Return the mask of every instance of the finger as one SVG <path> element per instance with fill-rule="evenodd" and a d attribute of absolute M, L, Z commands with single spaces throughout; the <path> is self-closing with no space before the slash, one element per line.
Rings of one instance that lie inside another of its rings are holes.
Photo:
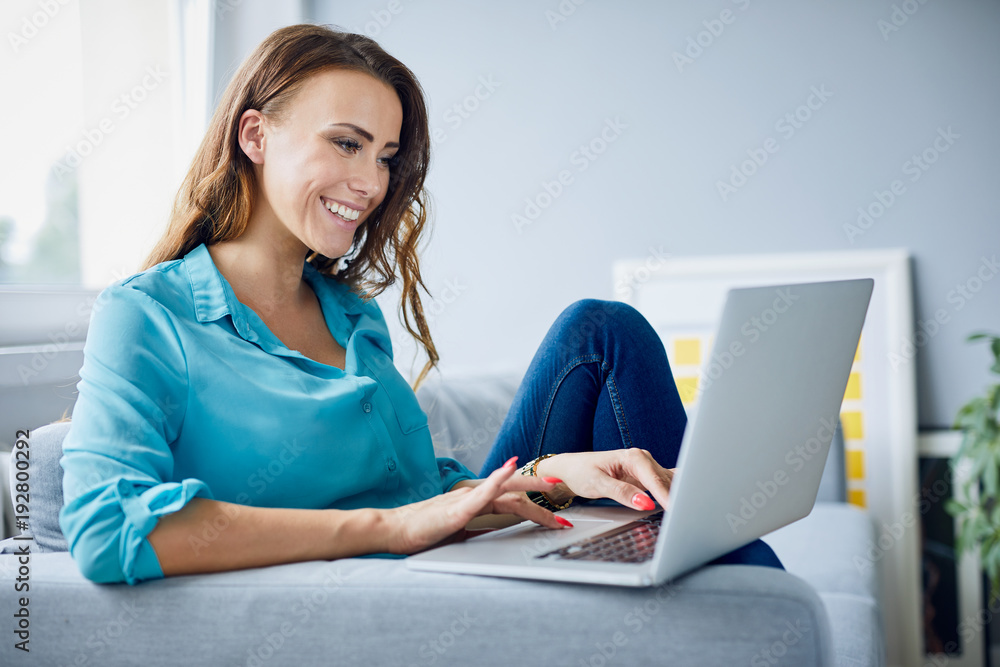
<path fill-rule="evenodd" d="M 648 452 L 641 450 L 631 455 L 631 467 L 630 471 L 636 482 L 650 492 L 655 500 L 664 508 L 668 508 L 669 500 L 669 491 L 673 476 L 673 470 L 663 468 Z"/>
<path fill-rule="evenodd" d="M 468 508 L 474 512 L 473 516 L 478 515 L 482 509 L 494 501 L 497 497 L 506 492 L 504 486 L 515 472 L 517 457 L 512 457 L 502 466 L 483 479 L 481 483 L 474 487 L 463 487 L 472 489 L 462 499 L 462 506 Z"/>
<path fill-rule="evenodd" d="M 499 513 L 515 514 L 549 528 L 560 529 L 572 527 L 572 523 L 562 517 L 557 516 L 550 511 L 529 500 L 523 493 L 510 493 L 502 496 L 494 502 L 494 509 Z"/>
<path fill-rule="evenodd" d="M 609 477 L 605 478 L 603 496 L 614 500 L 628 507 L 640 510 L 653 510 L 655 506 L 652 500 L 648 497 L 643 489 L 629 482 Z"/>
<path fill-rule="evenodd" d="M 514 491 L 518 492 L 529 491 L 552 491 L 557 485 L 562 483 L 561 479 L 553 477 L 541 477 L 522 475 L 515 475 L 503 483 L 503 488 L 508 491 Z"/>

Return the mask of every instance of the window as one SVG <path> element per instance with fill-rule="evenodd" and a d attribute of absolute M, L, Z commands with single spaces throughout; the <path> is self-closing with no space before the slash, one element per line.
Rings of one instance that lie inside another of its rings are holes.
<path fill-rule="evenodd" d="M 0 162 L 0 283 L 80 283 L 80 268 L 77 161 L 87 148 L 82 134 L 83 114 L 83 80 L 81 60 L 80 15 L 77 1 L 67 3 L 8 0 L 4 8 L 4 73 L 5 103 L 0 106 L 0 126 L 5 127 L 5 159 Z"/>

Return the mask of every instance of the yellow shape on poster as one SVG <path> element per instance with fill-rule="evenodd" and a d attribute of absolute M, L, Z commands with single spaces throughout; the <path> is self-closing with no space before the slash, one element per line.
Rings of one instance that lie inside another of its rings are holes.
<path fill-rule="evenodd" d="M 845 400 L 852 399 L 861 399 L 861 374 L 857 372 L 852 372 L 849 377 L 844 397 Z"/>
<path fill-rule="evenodd" d="M 697 393 L 699 380 L 698 376 L 691 376 L 687 377 L 679 377 L 675 378 L 677 389 L 683 404 L 687 405 L 695 401 Z"/>
<path fill-rule="evenodd" d="M 864 432 L 862 414 L 860 411 L 846 411 L 841 413 L 840 418 L 842 423 L 843 433 L 844 440 L 859 440 L 864 438 Z"/>
<path fill-rule="evenodd" d="M 866 494 L 863 489 L 848 489 L 848 502 L 853 505 L 863 508 L 867 508 Z"/>
<path fill-rule="evenodd" d="M 677 365 L 692 365 L 699 366 L 701 363 L 701 343 L 700 339 L 694 338 L 679 338 L 674 340 L 674 363 Z"/>
<path fill-rule="evenodd" d="M 860 361 L 861 357 L 861 343 L 860 338 L 858 344 L 854 358 L 854 362 L 856 362 Z"/>
<path fill-rule="evenodd" d="M 865 478 L 864 453 L 862 450 L 846 450 L 846 471 L 847 479 L 852 480 L 862 480 Z"/>

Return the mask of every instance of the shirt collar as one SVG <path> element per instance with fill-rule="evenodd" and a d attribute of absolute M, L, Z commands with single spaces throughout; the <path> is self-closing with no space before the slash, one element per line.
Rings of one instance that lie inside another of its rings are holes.
<path fill-rule="evenodd" d="M 256 314 L 236 298 L 231 286 L 218 270 L 206 246 L 202 243 L 185 255 L 184 260 L 191 287 L 196 318 L 201 323 L 214 321 L 229 315 L 238 334 L 244 339 L 254 343 L 273 354 L 306 358 L 298 352 L 289 350 L 272 334 Z M 365 302 L 346 284 L 338 282 L 321 273 L 311 264 L 303 260 L 303 279 L 307 281 L 321 303 L 328 326 L 347 351 L 347 366 L 352 369 L 356 368 L 355 334 L 359 334 L 392 358 L 391 340 L 380 309 L 374 299 Z"/>
<path fill-rule="evenodd" d="M 247 315 L 247 307 L 237 299 L 231 286 L 217 268 L 206 246 L 203 242 L 190 251 L 183 259 L 189 276 L 196 316 L 199 322 L 210 322 L 231 314 L 236 327 L 245 338 L 248 334 Z M 303 260 L 303 277 L 310 285 L 321 302 L 337 301 L 345 314 L 361 314 L 364 309 L 362 304 L 358 299 L 350 297 L 347 290 L 334 290 L 324 276 L 310 263 Z"/>

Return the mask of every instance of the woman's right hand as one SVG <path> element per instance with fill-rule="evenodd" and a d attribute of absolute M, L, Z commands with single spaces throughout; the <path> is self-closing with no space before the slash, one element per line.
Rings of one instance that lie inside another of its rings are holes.
<path fill-rule="evenodd" d="M 517 457 L 513 457 L 487 477 L 473 485 L 456 488 L 435 497 L 384 511 L 384 526 L 387 542 L 387 553 L 412 554 L 446 541 L 461 531 L 474 517 L 484 514 L 514 514 L 553 529 L 560 529 L 572 526 L 567 521 L 529 500 L 523 491 L 552 491 L 561 480 L 531 476 L 515 475 Z"/>

